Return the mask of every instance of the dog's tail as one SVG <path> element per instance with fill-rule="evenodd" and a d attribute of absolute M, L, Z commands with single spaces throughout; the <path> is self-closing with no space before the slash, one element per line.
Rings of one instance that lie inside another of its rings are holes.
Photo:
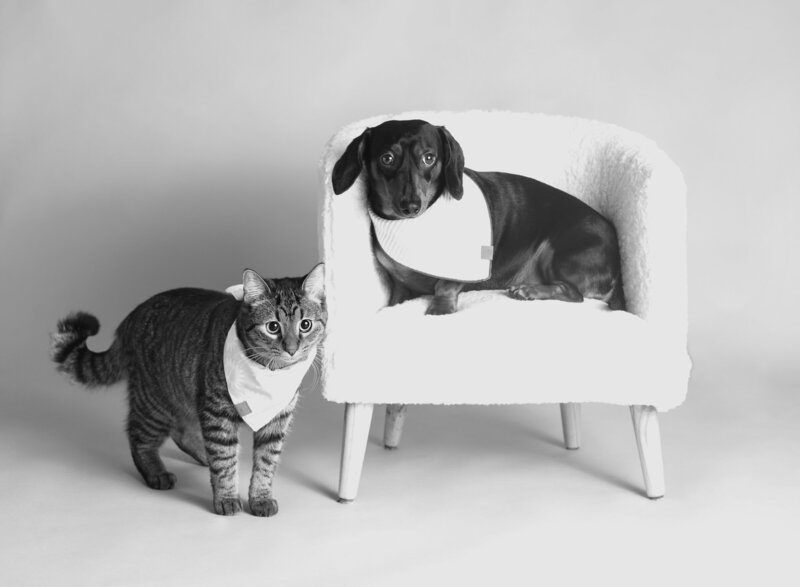
<path fill-rule="evenodd" d="M 57 365 L 57 370 L 66 374 L 74 381 L 88 387 L 108 386 L 122 380 L 125 375 L 122 359 L 121 347 L 118 337 L 106 352 L 95 353 L 87 348 L 86 339 L 98 333 L 100 326 L 96 316 L 83 312 L 75 312 L 58 322 L 57 331 L 51 335 L 50 357 Z"/>
<path fill-rule="evenodd" d="M 606 302 L 610 310 L 626 310 L 626 304 L 623 287 L 621 271 L 619 272 L 613 281 L 611 289 Z"/>

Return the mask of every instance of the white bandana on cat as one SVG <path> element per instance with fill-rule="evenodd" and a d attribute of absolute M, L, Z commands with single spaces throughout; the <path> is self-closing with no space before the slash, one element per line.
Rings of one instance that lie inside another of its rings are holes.
<path fill-rule="evenodd" d="M 416 271 L 436 277 L 464 282 L 484 281 L 490 277 L 493 253 L 491 221 L 487 203 L 479 187 L 465 175 L 463 179 L 464 194 L 460 200 L 454 199 L 445 191 L 436 202 L 421 215 L 410 219 L 386 220 L 369 211 L 378 241 L 385 252 L 396 261 Z"/>
<path fill-rule="evenodd" d="M 285 368 L 273 371 L 247 358 L 236 333 L 235 322 L 227 334 L 224 348 L 223 359 L 224 370 L 229 394 L 237 411 L 244 421 L 252 430 L 257 431 L 266 425 L 290 403 L 315 357 L 313 348 L 307 359 Z"/>

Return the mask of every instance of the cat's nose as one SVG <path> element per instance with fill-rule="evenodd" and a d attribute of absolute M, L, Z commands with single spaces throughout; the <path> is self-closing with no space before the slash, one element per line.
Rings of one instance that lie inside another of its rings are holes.
<path fill-rule="evenodd" d="M 291 356 L 294 356 L 298 349 L 298 343 L 291 341 L 286 341 L 283 345 L 284 351 Z"/>

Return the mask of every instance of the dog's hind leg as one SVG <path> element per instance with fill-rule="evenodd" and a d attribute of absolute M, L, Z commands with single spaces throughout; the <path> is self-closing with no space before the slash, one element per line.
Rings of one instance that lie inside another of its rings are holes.
<path fill-rule="evenodd" d="M 565 281 L 561 281 L 550 284 L 525 284 L 515 285 L 508 288 L 508 294 L 513 298 L 524 300 L 557 300 L 571 302 L 582 302 L 584 297 L 575 285 Z"/>
<path fill-rule="evenodd" d="M 579 288 L 571 281 L 558 274 L 554 271 L 554 258 L 555 254 L 552 243 L 548 240 L 544 240 L 533 248 L 528 258 L 518 269 L 507 291 L 510 297 L 522 300 L 558 300 L 572 302 L 582 302 L 584 297 Z"/>

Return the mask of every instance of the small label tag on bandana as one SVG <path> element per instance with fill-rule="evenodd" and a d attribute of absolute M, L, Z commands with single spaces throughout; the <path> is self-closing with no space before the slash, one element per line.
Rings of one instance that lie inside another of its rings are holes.
<path fill-rule="evenodd" d="M 247 401 L 236 404 L 235 407 L 238 413 L 243 417 L 248 415 L 252 413 L 252 411 L 249 406 Z"/>
<path fill-rule="evenodd" d="M 488 260 L 492 260 L 494 255 L 494 247 L 490 245 L 485 245 L 481 247 L 481 259 Z"/>

